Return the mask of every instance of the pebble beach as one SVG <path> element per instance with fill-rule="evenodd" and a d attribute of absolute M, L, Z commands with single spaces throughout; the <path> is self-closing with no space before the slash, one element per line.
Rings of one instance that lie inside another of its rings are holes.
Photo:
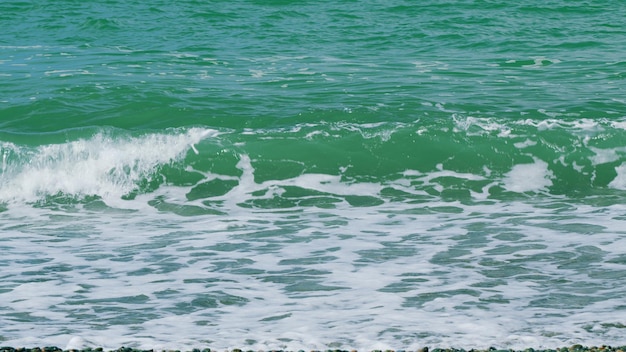
<path fill-rule="evenodd" d="M 388 351 L 434 352 L 475 351 L 623 351 L 626 318 L 626 1 L 503 0 L 363 0 L 313 1 L 25 0 L 0 2 L 0 347 L 0 352 L 271 351 Z"/>
<path fill-rule="evenodd" d="M 626 346 L 585 346 L 578 344 L 567 347 L 561 347 L 553 349 L 537 349 L 533 348 L 519 349 L 499 349 L 492 347 L 485 349 L 442 348 L 432 348 L 424 347 L 416 351 L 398 350 L 372 350 L 366 352 L 622 352 L 626 351 Z M 64 349 L 54 346 L 48 346 L 46 347 L 35 347 L 31 348 L 17 347 L 0 347 L 0 352 L 159 352 L 158 350 L 151 349 L 149 350 L 137 349 L 126 347 L 121 347 L 117 349 L 107 350 L 100 348 L 70 349 Z M 202 349 L 194 349 L 186 351 L 176 350 L 164 350 L 160 352 L 291 352 L 282 350 L 258 351 L 241 349 L 232 349 L 224 351 L 215 350 L 208 348 Z M 360 352 L 355 350 L 327 349 L 329 350 L 310 350 L 310 352 Z M 304 352 L 308 350 L 299 350 L 296 352 Z"/>

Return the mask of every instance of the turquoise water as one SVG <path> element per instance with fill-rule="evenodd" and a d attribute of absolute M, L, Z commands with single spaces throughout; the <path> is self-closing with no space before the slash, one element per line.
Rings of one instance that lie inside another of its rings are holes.
<path fill-rule="evenodd" d="M 566 344 L 623 344 L 626 187 L 626 6 L 620 2 L 522 1 L 512 4 L 494 1 L 177 1 L 86 1 L 1 2 L 0 6 L 0 250 L 0 342 L 9 345 L 38 345 L 164 348 L 352 349 L 411 349 L 427 345 L 487 348 L 557 347 Z"/>

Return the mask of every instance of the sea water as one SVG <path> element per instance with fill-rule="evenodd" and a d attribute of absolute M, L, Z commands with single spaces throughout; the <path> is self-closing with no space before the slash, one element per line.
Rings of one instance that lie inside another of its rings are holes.
<path fill-rule="evenodd" d="M 0 344 L 16 346 L 190 348 L 296 349 L 416 349 L 420 347 L 507 348 L 556 347 L 568 344 L 623 344 L 626 330 L 626 97 L 626 6 L 620 1 L 346 1 L 108 1 L 43 0 L 0 2 Z"/>

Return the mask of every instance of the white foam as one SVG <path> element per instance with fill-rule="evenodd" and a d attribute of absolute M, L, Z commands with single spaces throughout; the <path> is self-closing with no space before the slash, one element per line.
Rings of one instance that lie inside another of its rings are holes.
<path fill-rule="evenodd" d="M 457 114 L 453 114 L 453 118 L 455 122 L 454 132 L 463 132 L 470 136 L 490 134 L 497 131 L 499 137 L 509 137 L 511 133 L 510 127 L 492 118 L 481 118 L 470 116 L 462 116 Z"/>
<path fill-rule="evenodd" d="M 598 165 L 615 161 L 620 159 L 620 157 L 617 153 L 618 150 L 624 150 L 624 148 L 616 149 L 618 148 L 606 149 L 602 149 L 594 147 L 590 147 L 588 148 L 596 154 L 590 158 L 593 165 Z"/>
<path fill-rule="evenodd" d="M 528 139 L 524 140 L 526 141 L 514 143 L 514 146 L 519 149 L 523 149 L 528 147 L 536 145 L 537 143 L 536 141 L 532 141 Z"/>
<path fill-rule="evenodd" d="M 50 70 L 43 73 L 47 76 L 70 77 L 74 75 L 92 75 L 96 74 L 83 69 L 71 69 L 69 70 Z"/>
<path fill-rule="evenodd" d="M 539 57 L 534 57 L 532 58 L 534 62 L 532 65 L 524 65 L 521 67 L 528 68 L 536 69 L 551 64 L 556 64 L 562 62 L 558 59 L 553 59 L 542 56 L 537 56 Z"/>
<path fill-rule="evenodd" d="M 553 173 L 548 168 L 548 164 L 541 160 L 535 158 L 534 163 L 528 164 L 520 164 L 514 165 L 512 169 L 505 176 L 504 181 L 504 186 L 507 190 L 515 192 L 527 192 L 544 190 L 551 186 L 552 184 L 551 178 L 553 177 Z"/>
<path fill-rule="evenodd" d="M 59 144 L 44 145 L 33 149 L 20 148 L 15 145 L 5 143 L 2 147 L 3 155 L 2 168 L 3 172 L 0 178 L 0 200 L 5 202 L 18 201 L 33 202 L 43 197 L 63 194 L 70 197 L 96 195 L 106 198 L 118 198 L 134 190 L 141 179 L 148 177 L 158 167 L 183 157 L 188 150 L 198 151 L 194 145 L 204 138 L 215 135 L 217 131 L 205 129 L 191 129 L 184 132 L 172 134 L 151 134 L 138 137 L 112 137 L 108 134 L 100 133 L 90 138 Z"/>
<path fill-rule="evenodd" d="M 608 185 L 608 186 L 615 189 L 626 190 L 626 164 L 623 163 L 619 166 L 615 167 L 616 173 L 617 171 L 617 175 Z"/>
<path fill-rule="evenodd" d="M 505 348 L 556 347 L 581 339 L 589 343 L 612 343 L 622 338 L 619 329 L 583 330 L 581 326 L 615 321 L 614 310 L 623 303 L 618 298 L 603 300 L 584 309 L 592 316 L 575 309 L 538 307 L 530 302 L 569 290 L 558 283 L 569 280 L 585 287 L 606 287 L 601 293 L 621 297 L 617 281 L 587 276 L 586 271 L 558 267 L 575 255 L 578 246 L 596 246 L 606 253 L 604 260 L 619 256 L 624 240 L 615 235 L 622 224 L 609 219 L 624 212 L 624 206 L 607 207 L 603 217 L 592 207 L 578 206 L 564 223 L 575 216 L 577 221 L 605 226 L 606 231 L 595 233 L 567 233 L 544 226 L 555 210 L 516 202 L 472 206 L 434 200 L 425 204 L 386 203 L 376 208 L 298 209 L 289 213 L 248 209 L 226 209 L 227 215 L 185 218 L 148 209 L 133 213 L 107 214 L 77 214 L 73 220 L 36 218 L 35 214 L 51 215 L 46 209 L 32 209 L 27 221 L 14 208 L 0 214 L 4 241 L 17 249 L 8 251 L 5 285 L 14 291 L 0 293 L 0 299 L 11 313 L 33 309 L 54 313 L 45 317 L 55 321 L 16 321 L 0 315 L 0 323 L 11 328 L 3 333 L 8 345 L 102 346 L 107 349 L 129 346 L 146 349 L 237 348 L 270 350 L 327 349 L 332 346 L 344 349 L 417 349 L 424 346 L 476 348 L 499 347 Z M 243 306 L 218 304 L 216 308 L 191 306 L 194 298 L 225 293 L 247 299 Z M 243 194 L 266 185 L 254 183 L 250 160 L 243 155 L 239 167 L 245 171 Z M 343 288 L 331 291 L 289 291 L 288 285 L 311 282 Z M 461 213 L 406 213 L 413 208 L 456 206 Z M 490 276 L 502 266 L 515 266 L 521 274 L 501 278 Z M 139 321 L 104 325 L 107 321 L 124 316 L 126 311 Z M 146 300 L 126 304 L 114 298 L 144 294 Z M 40 270 L 47 281 L 18 285 Z M 68 241 L 46 241 L 60 238 L 80 228 L 80 234 Z M 462 251 L 447 262 L 437 258 L 456 249 Z M 596 262 L 594 272 L 617 270 Z M 407 288 L 394 292 L 385 288 L 404 283 Z M 500 236 L 508 232 L 520 235 L 519 241 Z M 32 257 L 49 261 L 45 263 L 28 263 Z M 61 266 L 72 269 L 66 272 L 47 269 Z M 567 260 L 549 253 L 568 253 Z M 88 318 L 71 317 L 78 311 Z M 252 270 L 251 274 L 239 273 L 238 269 Z M 28 337 L 36 328 L 37 338 Z M 16 223 L 31 224 L 13 228 Z"/>

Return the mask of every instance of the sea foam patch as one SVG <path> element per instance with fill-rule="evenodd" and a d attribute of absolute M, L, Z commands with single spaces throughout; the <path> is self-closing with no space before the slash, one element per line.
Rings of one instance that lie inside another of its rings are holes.
<path fill-rule="evenodd" d="M 597 328 L 615 321 L 614 311 L 622 304 L 619 280 L 608 279 L 622 270 L 608 259 L 619 258 L 624 240 L 618 235 L 620 223 L 610 218 L 623 213 L 623 207 L 608 207 L 602 220 L 594 207 L 582 206 L 565 213 L 556 207 L 518 202 L 469 205 L 434 200 L 427 203 L 395 202 L 368 208 L 344 206 L 331 209 L 296 208 L 286 212 L 241 207 L 221 216 L 183 217 L 149 208 L 133 213 L 95 213 L 86 210 L 64 216 L 44 216 L 29 224 L 23 213 L 11 208 L 0 214 L 3 235 L 0 246 L 11 245 L 10 257 L 0 259 L 9 274 L 4 280 L 0 321 L 7 327 L 5 344 L 17 345 L 43 344 L 77 346 L 85 341 L 113 349 L 123 345 L 147 349 L 238 348 L 263 349 L 334 348 L 366 350 L 373 347 L 417 349 L 422 346 L 456 346 L 461 339 L 465 348 L 554 346 L 583 341 L 598 345 Z M 606 327 L 604 342 L 621 337 L 619 328 Z M 48 209 L 32 209 L 28 219 L 40 214 L 52 215 Z M 39 339 L 30 339 L 26 333 L 36 328 Z"/>
<path fill-rule="evenodd" d="M 504 179 L 504 185 L 507 190 L 515 192 L 527 192 L 544 190 L 552 185 L 551 177 L 553 177 L 552 173 L 548 168 L 548 164 L 541 160 L 535 159 L 534 163 L 526 164 L 520 164 L 514 165 L 510 172 L 507 173 Z"/>

